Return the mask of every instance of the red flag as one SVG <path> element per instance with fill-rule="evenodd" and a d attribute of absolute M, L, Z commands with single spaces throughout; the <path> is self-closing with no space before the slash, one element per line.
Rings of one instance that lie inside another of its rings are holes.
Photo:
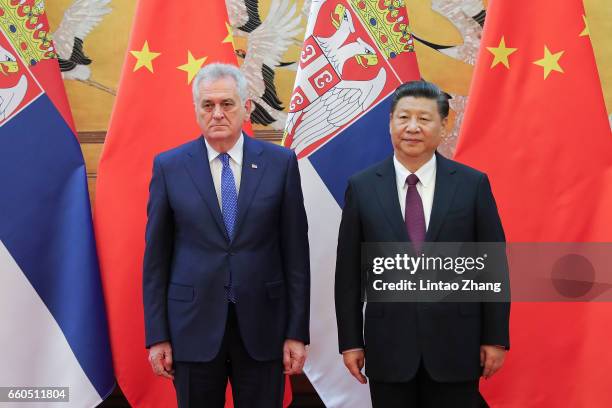
<path fill-rule="evenodd" d="M 455 158 L 489 173 L 508 240 L 514 242 L 611 242 L 612 237 L 612 138 L 581 0 L 567 0 L 561 5 L 555 0 L 529 1 L 506 1 L 494 0 L 490 4 L 468 105 Z M 610 321 L 612 309 L 607 303 L 513 303 L 511 317 L 511 349 L 504 367 L 493 379 L 483 384 L 483 393 L 493 407 L 597 407 L 612 406 L 608 372 L 612 364 L 609 340 L 612 336 Z"/>
<path fill-rule="evenodd" d="M 142 264 L 145 242 L 146 206 L 153 159 L 156 154 L 195 138 L 199 133 L 192 99 L 191 80 L 205 63 L 220 62 L 236 64 L 225 4 L 222 0 L 204 2 L 199 0 L 172 2 L 164 0 L 139 1 L 121 77 L 118 93 L 99 166 L 95 207 L 95 224 L 103 282 L 106 299 L 116 377 L 129 402 L 136 407 L 171 407 L 176 405 L 175 391 L 170 381 L 154 376 L 148 362 L 148 353 L 145 349 L 142 295 Z"/>

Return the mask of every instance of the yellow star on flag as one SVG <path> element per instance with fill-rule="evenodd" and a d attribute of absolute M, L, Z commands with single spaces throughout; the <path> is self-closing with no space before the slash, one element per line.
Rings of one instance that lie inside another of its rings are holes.
<path fill-rule="evenodd" d="M 583 30 L 580 34 L 579 36 L 589 36 L 590 34 L 587 20 L 585 15 L 582 15 L 582 16 L 585 26 Z"/>
<path fill-rule="evenodd" d="M 133 71 L 134 72 L 143 67 L 147 68 L 152 74 L 154 72 L 153 67 L 152 61 L 162 53 L 154 52 L 150 51 L 148 41 L 145 41 L 141 51 L 133 50 L 129 52 L 136 58 L 136 62 L 134 66 Z"/>
<path fill-rule="evenodd" d="M 188 49 L 188 61 L 187 63 L 177 67 L 177 69 L 183 70 L 183 71 L 187 72 L 188 76 L 187 83 L 190 84 L 193 79 L 204 63 L 208 57 L 204 57 L 197 59 L 195 59 L 191 52 Z"/>
<path fill-rule="evenodd" d="M 544 78 L 545 80 L 552 70 L 557 71 L 563 73 L 563 70 L 559 64 L 559 60 L 565 51 L 562 51 L 552 54 L 549 50 L 545 44 L 544 49 L 544 56 L 542 59 L 532 62 L 535 64 L 544 67 Z"/>
<path fill-rule="evenodd" d="M 235 48 L 233 33 L 232 27 L 228 24 L 230 23 L 225 22 L 225 25 L 228 33 L 227 35 L 222 42 L 223 43 L 231 43 L 233 48 Z"/>
<path fill-rule="evenodd" d="M 502 63 L 505 67 L 509 69 L 509 64 L 508 57 L 518 49 L 516 48 L 512 48 L 506 47 L 505 40 L 504 36 L 502 36 L 498 47 L 486 47 L 488 51 L 494 55 L 494 58 L 490 68 L 494 68 L 497 64 Z"/>

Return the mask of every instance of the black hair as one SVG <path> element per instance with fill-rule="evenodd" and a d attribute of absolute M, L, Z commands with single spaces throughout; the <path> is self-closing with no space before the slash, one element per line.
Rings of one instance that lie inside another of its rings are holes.
<path fill-rule="evenodd" d="M 399 100 L 406 97 L 424 98 L 434 100 L 437 102 L 438 111 L 442 119 L 447 118 L 449 111 L 449 100 L 450 96 L 444 92 L 435 84 L 424 80 L 417 80 L 408 82 L 407 82 L 399 86 L 394 92 L 391 107 L 391 113 L 393 113 Z"/>

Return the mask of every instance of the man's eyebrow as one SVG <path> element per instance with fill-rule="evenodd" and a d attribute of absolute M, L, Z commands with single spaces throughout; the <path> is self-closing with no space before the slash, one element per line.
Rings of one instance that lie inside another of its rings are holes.
<path fill-rule="evenodd" d="M 226 98 L 221 101 L 222 103 L 229 102 L 235 102 L 233 98 Z M 203 100 L 202 98 L 202 103 L 205 103 L 212 102 L 210 103 L 214 102 L 210 99 L 208 99 L 204 98 Z"/>
<path fill-rule="evenodd" d="M 414 112 L 418 114 L 434 114 L 428 110 L 416 109 L 404 109 L 398 108 L 396 111 L 399 113 L 405 113 Z"/>

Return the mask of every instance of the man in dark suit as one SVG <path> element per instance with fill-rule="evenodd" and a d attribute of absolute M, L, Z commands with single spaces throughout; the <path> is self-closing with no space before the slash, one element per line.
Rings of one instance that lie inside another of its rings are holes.
<path fill-rule="evenodd" d="M 309 341 L 309 298 L 310 284 L 307 224 L 296 157 L 290 150 L 244 136 L 241 129 L 248 120 L 251 104 L 247 97 L 246 79 L 235 66 L 212 63 L 203 68 L 194 79 L 193 88 L 196 117 L 203 136 L 159 155 L 154 160 L 148 207 L 143 279 L 146 345 L 150 350 L 149 358 L 155 374 L 174 379 L 179 407 L 223 407 L 228 377 L 231 382 L 235 407 L 282 407 L 284 375 L 301 372 L 305 358 L 305 346 Z"/>
<path fill-rule="evenodd" d="M 425 81 L 415 81 L 401 85 L 394 93 L 390 117 L 390 130 L 394 153 L 391 157 L 349 178 L 338 241 L 335 296 L 340 351 L 350 373 L 364 385 L 367 381 L 361 370 L 365 363 L 374 408 L 413 407 L 478 407 L 478 382 L 480 375 L 489 378 L 502 366 L 509 343 L 509 303 L 367 303 L 364 323 L 362 298 L 361 245 L 365 242 L 412 242 L 418 249 L 426 242 L 504 242 L 505 237 L 487 176 L 478 171 L 445 158 L 436 152 L 445 130 L 449 108 L 447 97 L 438 87 Z"/>

